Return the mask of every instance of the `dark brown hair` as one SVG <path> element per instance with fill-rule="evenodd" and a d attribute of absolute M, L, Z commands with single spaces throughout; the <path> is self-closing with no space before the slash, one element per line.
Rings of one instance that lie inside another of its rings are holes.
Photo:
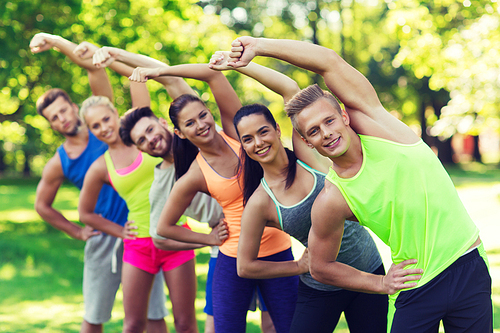
<path fill-rule="evenodd" d="M 53 88 L 44 93 L 41 97 L 39 97 L 36 103 L 36 106 L 38 114 L 45 117 L 43 114 L 43 110 L 44 110 L 56 100 L 57 98 L 62 97 L 69 103 L 71 104 L 73 103 L 71 99 L 67 93 L 63 90 L 59 88 Z"/>
<path fill-rule="evenodd" d="M 119 133 L 121 138 L 125 145 L 130 146 L 134 144 L 134 143 L 130 135 L 130 133 L 135 126 L 139 120 L 145 117 L 152 118 L 158 121 L 158 118 L 152 111 L 149 106 L 144 107 L 135 108 L 128 111 L 121 117 Z"/>

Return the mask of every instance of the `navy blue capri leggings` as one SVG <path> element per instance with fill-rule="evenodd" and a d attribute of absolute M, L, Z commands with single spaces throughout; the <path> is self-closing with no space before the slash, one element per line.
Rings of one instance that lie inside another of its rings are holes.
<path fill-rule="evenodd" d="M 259 287 L 277 333 L 289 333 L 297 298 L 298 282 L 298 276 L 280 278 L 264 279 L 247 279 L 237 276 L 236 258 L 230 257 L 219 252 L 214 273 L 213 288 L 213 303 L 215 332 L 220 333 L 244 333 L 246 329 L 246 315 L 256 287 Z M 294 259 L 290 248 L 284 251 L 267 257 L 259 258 L 259 260 L 272 261 L 289 261 Z"/>

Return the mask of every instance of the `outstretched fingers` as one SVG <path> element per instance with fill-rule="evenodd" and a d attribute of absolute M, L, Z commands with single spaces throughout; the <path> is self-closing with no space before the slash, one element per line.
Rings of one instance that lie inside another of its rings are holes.
<path fill-rule="evenodd" d="M 227 223 L 226 221 L 221 221 L 218 225 L 213 228 L 216 229 L 216 235 L 218 242 L 219 240 L 219 245 L 222 245 L 224 242 L 229 236 L 228 228 Z"/>
<path fill-rule="evenodd" d="M 132 221 L 127 221 L 123 227 L 122 236 L 123 239 L 136 239 L 137 234 L 138 235 L 137 231 L 136 231 L 138 227 L 136 225 L 132 225 L 136 222 Z"/>
<path fill-rule="evenodd" d="M 86 225 L 81 229 L 80 234 L 80 239 L 84 241 L 88 240 L 90 237 L 95 236 L 101 234 L 101 232 L 97 230 L 94 230 L 93 227 Z"/>
<path fill-rule="evenodd" d="M 395 293 L 400 290 L 405 289 L 416 287 L 418 282 L 421 278 L 424 270 L 415 268 L 405 269 L 405 267 L 409 265 L 413 265 L 417 263 L 417 259 L 408 259 L 396 265 L 392 264 L 387 274 L 383 279 L 383 286 L 386 293 L 390 295 Z"/>

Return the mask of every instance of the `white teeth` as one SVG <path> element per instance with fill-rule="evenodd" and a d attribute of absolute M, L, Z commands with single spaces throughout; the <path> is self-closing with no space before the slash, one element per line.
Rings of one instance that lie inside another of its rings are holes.
<path fill-rule="evenodd" d="M 330 147 L 336 143 L 340 138 L 341 137 L 339 137 L 325 146 Z"/>
<path fill-rule="evenodd" d="M 267 147 L 261 150 L 257 151 L 257 154 L 261 155 L 262 154 L 266 153 L 270 148 L 271 147 Z"/>
<path fill-rule="evenodd" d="M 160 144 L 160 140 L 158 140 L 155 144 L 154 149 L 157 149 L 158 148 Z"/>

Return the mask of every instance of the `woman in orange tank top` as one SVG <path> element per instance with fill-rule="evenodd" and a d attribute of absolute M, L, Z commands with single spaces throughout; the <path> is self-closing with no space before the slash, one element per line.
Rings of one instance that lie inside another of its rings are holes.
<path fill-rule="evenodd" d="M 245 332 L 247 309 L 257 285 L 260 290 L 277 332 L 289 332 L 297 295 L 298 278 L 295 276 L 270 279 L 245 279 L 237 275 L 236 262 L 241 216 L 243 211 L 242 174 L 238 171 L 240 163 L 239 156 L 240 144 L 232 121 L 241 104 L 233 89 L 228 84 L 219 88 L 225 90 L 225 98 L 217 101 L 221 114 L 222 132 L 216 132 L 214 118 L 203 102 L 195 96 L 184 95 L 174 100 L 170 108 L 170 117 L 175 127 L 174 150 L 174 157 L 176 172 L 178 179 L 164 208 L 158 224 L 158 234 L 162 236 L 180 241 L 213 245 L 221 245 L 214 274 L 213 293 L 214 323 L 216 332 Z M 227 226 L 220 227 L 218 233 L 204 234 L 177 227 L 174 222 L 183 212 L 198 191 L 209 194 L 217 200 L 223 209 Z M 276 261 L 292 261 L 291 244 L 289 236 L 276 228 L 266 228 L 263 235 L 259 253 L 259 260 Z M 276 72 L 255 64 L 241 71 L 250 76 L 258 72 L 270 74 Z"/>

